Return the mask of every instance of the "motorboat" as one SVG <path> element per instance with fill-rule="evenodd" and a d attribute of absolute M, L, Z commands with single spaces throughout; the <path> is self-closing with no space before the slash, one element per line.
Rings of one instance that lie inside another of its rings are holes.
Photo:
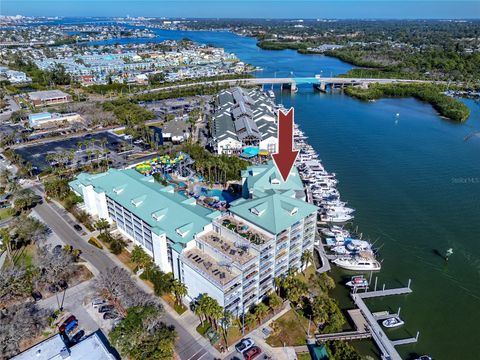
<path fill-rule="evenodd" d="M 355 289 L 364 288 L 368 288 L 369 284 L 368 280 L 362 275 L 355 275 L 357 276 L 352 276 L 351 280 L 346 283 L 347 286 Z"/>
<path fill-rule="evenodd" d="M 368 252 L 361 252 L 357 255 L 348 257 L 341 257 L 334 260 L 332 262 L 343 269 L 355 271 L 379 271 L 381 268 L 381 264 L 375 259 L 371 253 L 365 254 Z"/>
<path fill-rule="evenodd" d="M 353 219 L 355 217 L 354 216 L 347 214 L 338 214 L 334 215 L 330 214 L 324 214 L 320 216 L 321 221 L 323 222 L 340 223 L 344 223 L 349 221 Z"/>
<path fill-rule="evenodd" d="M 400 319 L 401 318 L 397 315 L 390 317 L 382 321 L 382 325 L 387 328 L 393 328 L 401 326 L 404 324 L 404 321 Z"/>
<path fill-rule="evenodd" d="M 275 94 L 273 90 L 268 90 L 268 96 L 271 98 L 275 98 Z"/>

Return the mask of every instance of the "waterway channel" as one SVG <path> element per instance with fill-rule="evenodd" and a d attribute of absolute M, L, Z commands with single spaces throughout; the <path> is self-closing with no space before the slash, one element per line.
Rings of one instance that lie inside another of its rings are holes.
<path fill-rule="evenodd" d="M 338 93 L 330 94 L 315 93 L 310 86 L 301 86 L 298 93 L 293 95 L 276 89 L 277 101 L 295 108 L 296 121 L 306 133 L 329 171 L 336 172 L 342 197 L 356 210 L 355 224 L 363 234 L 381 246 L 380 256 L 384 266 L 379 274 L 379 284 L 386 283 L 387 287 L 405 284 L 411 277 L 414 294 L 368 301 L 373 311 L 386 310 L 396 311 L 399 306 L 406 325 L 401 329 L 386 332 L 393 339 L 412 336 L 421 331 L 418 344 L 398 347 L 401 356 L 408 358 L 415 354 L 429 353 L 436 359 L 477 359 L 480 349 L 478 324 L 480 324 L 480 239 L 480 137 L 464 138 L 473 132 L 480 131 L 480 104 L 471 100 L 464 100 L 473 113 L 465 124 L 458 124 L 441 118 L 431 106 L 413 99 L 385 99 L 368 103 L 359 101 Z M 268 77 L 334 75 L 348 71 L 352 66 L 337 59 L 315 55 L 302 55 L 290 50 L 278 51 L 267 51 L 257 48 L 255 40 L 224 32 L 194 32 L 155 30 L 158 36 L 154 41 L 188 38 L 198 42 L 214 44 L 234 53 L 243 61 L 264 69 L 256 75 Z M 344 308 L 351 306 L 346 290 L 341 284 L 343 273 L 335 268 L 333 274 L 339 285 L 334 292 Z M 153 39 L 110 40 L 110 43 L 145 42 Z M 454 250 L 447 264 L 441 256 L 449 247 Z M 362 342 L 359 347 L 362 352 L 370 352 L 371 345 Z"/>

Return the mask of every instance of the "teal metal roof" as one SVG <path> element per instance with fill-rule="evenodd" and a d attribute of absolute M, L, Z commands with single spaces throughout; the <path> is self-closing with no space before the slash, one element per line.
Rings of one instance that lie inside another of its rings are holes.
<path fill-rule="evenodd" d="M 183 196 L 174 192 L 173 186 L 164 186 L 154 181 L 152 176 L 144 176 L 133 169 L 125 170 L 111 169 L 107 172 L 93 175 L 83 173 L 70 183 L 71 188 L 81 194 L 80 184 L 85 186 L 92 185 L 97 192 L 105 192 L 107 196 L 114 200 L 143 220 L 152 227 L 152 231 L 157 234 L 165 233 L 168 238 L 177 243 L 185 243 L 193 239 L 194 235 L 202 231 L 205 225 L 209 224 L 214 213 Z"/>
<path fill-rule="evenodd" d="M 316 206 L 301 200 L 278 193 L 274 193 L 264 197 L 242 202 L 237 202 L 228 210 L 231 212 L 273 234 L 277 234 L 293 225 L 297 222 L 318 210 Z"/>
<path fill-rule="evenodd" d="M 258 198 L 260 192 L 268 192 L 268 190 L 275 190 L 280 192 L 289 191 L 297 191 L 304 192 L 304 187 L 301 179 L 295 166 L 293 167 L 287 180 L 287 182 L 284 182 L 273 161 L 269 161 L 266 165 L 261 165 L 251 166 L 242 172 L 242 177 L 246 179 L 246 185 L 248 188 L 249 192 L 253 192 L 253 196 Z"/>

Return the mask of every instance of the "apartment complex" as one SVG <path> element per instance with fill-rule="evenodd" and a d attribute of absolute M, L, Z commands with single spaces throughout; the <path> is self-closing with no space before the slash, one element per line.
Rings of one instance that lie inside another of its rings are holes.
<path fill-rule="evenodd" d="M 301 256 L 304 251 L 313 251 L 317 208 L 298 197 L 297 180 L 281 185 L 276 182 L 279 177 L 272 162 L 263 166 L 252 166 L 244 172 L 243 187 L 256 189 L 244 197 L 233 202 L 228 212 L 211 211 L 197 204 L 195 199 L 185 197 L 175 192 L 173 187 L 157 184 L 152 177 L 142 175 L 133 170 L 110 170 L 105 173 L 93 175 L 82 174 L 70 184 L 73 190 L 83 197 L 88 214 L 115 222 L 119 230 L 137 244 L 141 245 L 153 258 L 156 264 L 164 271 L 173 273 L 175 277 L 187 285 L 189 298 L 193 299 L 204 293 L 214 297 L 226 310 L 239 313 L 257 303 L 273 289 L 273 279 L 286 273 L 289 268 L 301 268 Z M 299 179 L 299 175 L 294 167 L 290 178 Z"/>
<path fill-rule="evenodd" d="M 218 94 L 214 103 L 215 111 L 213 116 L 212 131 L 212 144 L 217 154 L 239 154 L 244 148 L 251 147 L 266 151 L 271 154 L 276 152 L 277 144 L 277 120 L 275 112 L 275 105 L 273 101 L 261 92 L 255 89 L 244 89 L 240 87 L 223 90 Z"/>

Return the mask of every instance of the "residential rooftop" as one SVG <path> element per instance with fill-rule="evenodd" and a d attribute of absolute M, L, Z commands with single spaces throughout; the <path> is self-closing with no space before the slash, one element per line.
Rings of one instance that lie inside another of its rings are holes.
<path fill-rule="evenodd" d="M 187 263 L 191 265 L 202 273 L 206 274 L 216 282 L 224 287 L 226 285 L 236 278 L 241 275 L 239 271 L 233 268 L 230 264 L 226 263 L 219 262 L 198 248 L 194 248 L 183 253 L 183 257 Z"/>
<path fill-rule="evenodd" d="M 316 206 L 301 200 L 274 192 L 274 193 L 260 198 L 248 200 L 242 199 L 235 201 L 228 211 L 258 226 L 272 234 L 278 234 L 308 216 L 316 213 L 318 209 Z"/>
<path fill-rule="evenodd" d="M 213 231 L 199 237 L 199 239 L 218 251 L 224 256 L 229 258 L 238 263 L 244 265 L 255 257 L 244 245 L 244 243 L 236 243 L 228 239 Z"/>
<path fill-rule="evenodd" d="M 266 196 L 264 195 L 273 189 L 276 192 L 283 193 L 287 196 L 293 195 L 298 198 L 303 199 L 305 195 L 303 183 L 295 166 L 292 167 L 290 174 L 286 182 L 283 179 L 273 161 L 269 161 L 267 164 L 251 166 L 242 172 L 242 176 L 245 180 L 245 186 L 253 198 Z"/>
<path fill-rule="evenodd" d="M 155 181 L 152 176 L 144 176 L 133 169 L 123 170 L 111 169 L 104 173 L 92 175 L 81 173 L 70 185 L 77 193 L 82 194 L 81 186 L 93 186 L 96 192 L 104 192 L 107 196 L 121 205 L 151 226 L 153 232 L 159 235 L 165 233 L 168 238 L 174 242 L 184 244 L 193 239 L 194 235 L 202 231 L 205 225 L 209 224 L 219 214 L 197 204 L 195 198 L 187 198 L 175 192 L 173 186 L 164 186 Z"/>

